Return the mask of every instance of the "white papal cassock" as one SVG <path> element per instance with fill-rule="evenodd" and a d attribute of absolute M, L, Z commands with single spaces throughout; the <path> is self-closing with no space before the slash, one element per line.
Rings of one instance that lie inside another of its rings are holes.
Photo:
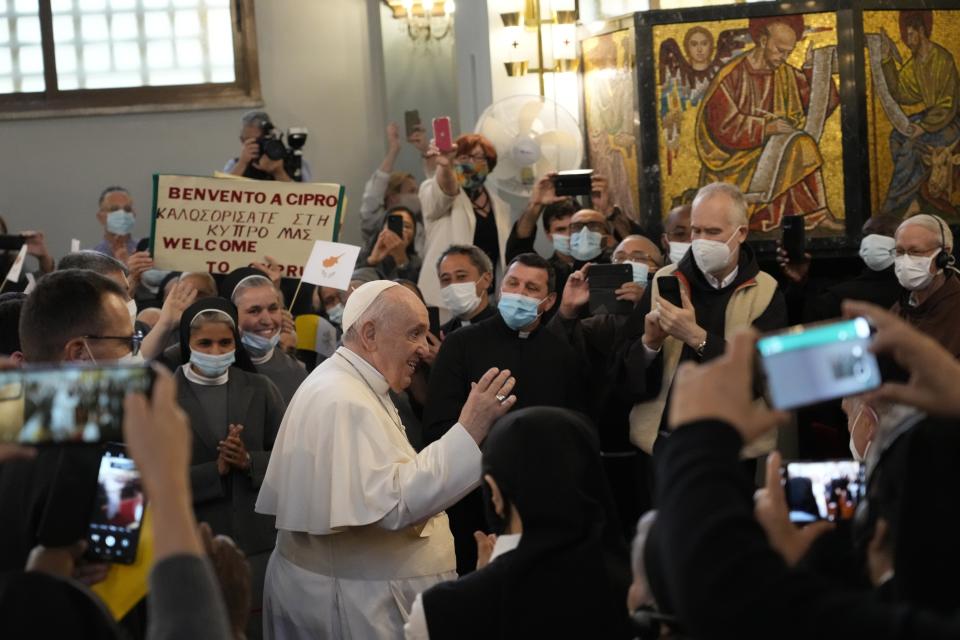
<path fill-rule="evenodd" d="M 374 367 L 344 346 L 312 372 L 292 399 L 282 423 L 256 505 L 256 512 L 275 515 L 279 538 L 267 568 L 264 595 L 265 638 L 284 640 L 293 638 L 366 639 L 403 637 L 403 626 L 416 595 L 436 583 L 456 577 L 453 539 L 443 510 L 478 486 L 481 474 L 481 452 L 463 426 L 457 424 L 440 439 L 417 454 L 405 436 L 400 418 L 389 396 L 388 382 Z"/>

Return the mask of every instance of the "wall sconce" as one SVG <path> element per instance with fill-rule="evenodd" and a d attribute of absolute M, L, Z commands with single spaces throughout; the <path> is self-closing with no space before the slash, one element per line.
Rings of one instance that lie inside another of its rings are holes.
<path fill-rule="evenodd" d="M 385 5 L 390 8 L 395 19 L 405 20 L 409 37 L 415 41 L 441 40 L 452 32 L 453 22 L 453 15 L 456 9 L 454 0 L 445 0 L 435 1 L 425 0 L 421 1 L 413 0 L 381 0 Z"/>
<path fill-rule="evenodd" d="M 500 0 L 500 16 L 504 26 L 505 68 L 509 77 L 520 77 L 532 72 L 539 75 L 540 94 L 544 96 L 544 73 L 575 72 L 579 66 L 576 37 L 576 22 L 578 18 L 578 0 L 549 0 L 549 15 L 544 15 L 543 8 L 545 0 Z M 552 48 L 545 52 L 545 45 Z M 544 63 L 549 59 L 553 61 L 549 64 Z"/>

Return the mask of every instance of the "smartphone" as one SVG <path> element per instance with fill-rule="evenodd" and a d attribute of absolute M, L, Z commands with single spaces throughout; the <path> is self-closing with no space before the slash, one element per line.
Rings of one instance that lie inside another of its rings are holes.
<path fill-rule="evenodd" d="M 96 498 L 87 535 L 88 548 L 86 556 L 93 561 L 131 564 L 135 561 L 146 502 L 139 471 L 123 444 L 107 444 L 100 461 Z"/>
<path fill-rule="evenodd" d="M 682 302 L 680 290 L 680 284 L 679 279 L 675 276 L 663 276 L 656 279 L 657 285 L 657 289 L 659 297 L 678 307 L 682 307 Z"/>
<path fill-rule="evenodd" d="M 419 128 L 421 127 L 421 119 L 418 110 L 409 110 L 404 112 L 405 124 L 405 133 L 408 138 Z"/>
<path fill-rule="evenodd" d="M 451 121 L 450 117 L 445 117 L 434 118 L 432 123 L 433 125 L 434 143 L 439 151 L 445 153 L 454 150 Z"/>
<path fill-rule="evenodd" d="M 790 520 L 795 523 L 801 524 L 824 520 L 832 522 L 848 521 L 853 519 L 858 503 L 866 491 L 865 470 L 863 463 L 847 459 L 821 461 L 790 461 L 785 464 L 781 472 L 784 479 L 784 485 Z"/>
<path fill-rule="evenodd" d="M 618 300 L 615 291 L 633 279 L 633 270 L 631 264 L 594 264 L 589 267 L 587 274 L 590 289 L 589 296 L 589 310 L 592 315 L 609 314 L 629 314 L 633 309 L 633 303 L 626 300 Z"/>
<path fill-rule="evenodd" d="M 557 196 L 579 196 L 584 195 L 589 196 L 592 192 L 592 178 L 593 170 L 588 169 L 586 170 L 571 170 L 558 172 L 553 178 L 555 192 Z"/>
<path fill-rule="evenodd" d="M 150 394 L 154 373 L 148 365 L 117 365 L 95 366 L 68 365 L 61 367 L 40 367 L 0 372 L 0 442 L 26 444 L 36 446 L 77 444 L 86 445 L 122 441 L 123 405 L 125 395 L 130 391 Z"/>
<path fill-rule="evenodd" d="M 19 251 L 20 249 L 26 241 L 26 237 L 18 234 L 11 235 L 0 235 L 0 250 Z"/>
<path fill-rule="evenodd" d="M 141 239 L 138 243 L 136 247 L 136 252 L 140 252 L 149 250 L 150 244 L 150 237 L 146 237 Z"/>
<path fill-rule="evenodd" d="M 804 261 L 805 251 L 805 232 L 803 216 L 795 215 L 788 215 L 783 217 L 781 245 L 786 252 L 789 261 L 793 263 L 798 263 Z"/>
<path fill-rule="evenodd" d="M 436 337 L 440 338 L 440 329 L 441 325 L 440 320 L 440 311 L 438 307 L 434 306 L 428 306 L 427 308 L 429 320 L 429 331 Z"/>
<path fill-rule="evenodd" d="M 877 388 L 882 380 L 877 359 L 870 350 L 875 330 L 864 317 L 845 320 L 796 326 L 781 332 L 762 337 L 757 343 L 761 372 L 764 377 L 769 402 L 777 409 L 787 410 L 861 393 Z"/>
<path fill-rule="evenodd" d="M 387 229 L 395 234 L 402 239 L 404 236 L 404 221 L 403 216 L 396 214 L 387 215 L 386 225 Z"/>

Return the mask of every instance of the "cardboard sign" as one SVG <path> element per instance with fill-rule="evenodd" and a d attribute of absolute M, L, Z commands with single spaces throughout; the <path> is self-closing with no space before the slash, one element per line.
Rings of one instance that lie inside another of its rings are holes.
<path fill-rule="evenodd" d="M 344 199 L 344 186 L 333 184 L 262 181 L 237 181 L 229 179 L 156 174 L 154 178 L 154 194 L 150 246 L 156 269 L 195 272 L 225 273 L 271 256 L 282 264 L 284 277 L 300 278 L 316 240 L 337 240 Z"/>
<path fill-rule="evenodd" d="M 340 290 L 347 290 L 360 252 L 360 247 L 341 243 L 316 241 L 302 275 L 302 280 L 307 283 L 334 288 Z"/>

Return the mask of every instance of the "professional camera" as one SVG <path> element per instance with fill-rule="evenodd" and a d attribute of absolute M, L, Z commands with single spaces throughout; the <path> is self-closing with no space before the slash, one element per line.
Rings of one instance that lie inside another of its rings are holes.
<path fill-rule="evenodd" d="M 306 127 L 291 127 L 287 133 L 287 139 L 288 149 L 283 140 L 284 134 L 268 120 L 261 120 L 260 126 L 263 133 L 257 140 L 260 156 L 265 156 L 272 160 L 283 160 L 285 170 L 294 181 L 302 181 L 302 150 L 306 142 L 308 131 Z"/>

